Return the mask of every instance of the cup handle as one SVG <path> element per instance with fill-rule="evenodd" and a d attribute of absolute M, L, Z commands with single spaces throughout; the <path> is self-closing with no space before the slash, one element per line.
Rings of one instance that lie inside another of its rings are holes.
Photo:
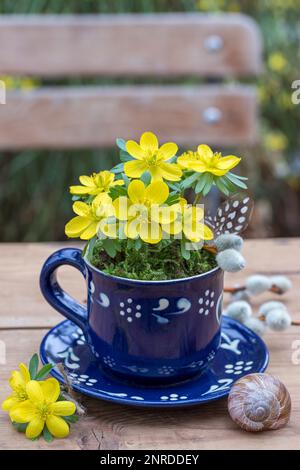
<path fill-rule="evenodd" d="M 85 278 L 86 276 L 86 267 L 82 255 L 82 250 L 75 248 L 63 248 L 53 253 L 45 262 L 42 268 L 40 276 L 40 288 L 43 295 L 49 304 L 63 315 L 81 328 L 85 332 L 87 325 L 87 308 L 79 303 L 62 289 L 57 280 L 57 268 L 63 265 L 69 265 L 78 269 Z"/>

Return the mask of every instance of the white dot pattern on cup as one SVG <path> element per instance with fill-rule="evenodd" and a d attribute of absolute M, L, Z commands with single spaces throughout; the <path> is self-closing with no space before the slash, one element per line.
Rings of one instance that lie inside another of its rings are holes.
<path fill-rule="evenodd" d="M 213 299 L 215 295 L 215 291 L 208 289 L 206 289 L 203 295 L 198 300 L 200 307 L 198 311 L 199 314 L 204 314 L 205 316 L 209 315 L 210 309 L 212 309 L 215 305 L 215 303 Z"/>
<path fill-rule="evenodd" d="M 140 304 L 134 305 L 134 301 L 130 296 L 122 301 L 118 302 L 120 307 L 119 313 L 121 317 L 126 317 L 124 318 L 128 323 L 132 323 L 134 319 L 139 319 L 143 316 L 141 310 L 142 308 Z"/>

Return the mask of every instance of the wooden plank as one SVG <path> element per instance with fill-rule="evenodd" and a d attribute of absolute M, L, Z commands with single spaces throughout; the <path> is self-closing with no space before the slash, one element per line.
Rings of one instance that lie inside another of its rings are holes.
<path fill-rule="evenodd" d="M 254 89 L 246 86 L 225 86 L 210 85 L 197 87 L 165 86 L 152 86 L 47 88 L 25 92 L 15 91 L 7 95 L 6 105 L 0 106 L 0 149 L 38 148 L 63 148 L 102 147 L 114 145 L 116 137 L 137 138 L 146 130 L 152 130 L 164 141 L 174 140 L 180 144 L 196 145 L 202 142 L 214 145 L 227 145 L 250 144 L 256 140 L 256 102 Z"/>
<path fill-rule="evenodd" d="M 258 29 L 254 21 L 245 16 L 236 14 L 222 14 L 216 15 L 189 13 L 142 15 L 144 14 L 76 16 L 53 15 L 30 16 L 2 15 L 0 21 L 0 71 L 5 74 L 22 74 L 52 76 L 81 75 L 89 76 L 98 75 L 176 76 L 181 75 L 222 76 L 246 75 L 259 72 L 261 65 L 261 42 Z"/>
<path fill-rule="evenodd" d="M 271 361 L 268 371 L 277 376 L 285 383 L 290 392 L 292 400 L 292 414 L 290 422 L 285 428 L 275 431 L 255 434 L 243 432 L 231 421 L 227 412 L 226 399 L 191 408 L 166 410 L 160 409 L 138 409 L 117 405 L 80 396 L 78 397 L 87 408 L 87 415 L 74 426 L 68 439 L 56 440 L 51 444 L 44 443 L 42 439 L 36 442 L 31 442 L 15 431 L 10 424 L 7 415 L 0 411 L 0 449 L 96 449 L 101 450 L 124 449 L 128 450 L 145 449 L 191 450 L 220 449 L 300 449 L 300 399 L 299 394 L 300 380 L 299 367 L 291 362 L 292 342 L 299 338 L 299 327 L 291 327 L 287 332 L 268 334 L 265 338 L 270 349 Z M 7 364 L 1 366 L 1 377 L 0 402 L 9 394 L 8 378 L 11 370 L 15 369 L 20 362 L 26 362 L 38 348 L 46 330 L 0 331 L 0 339 L 6 343 L 7 351 Z"/>
<path fill-rule="evenodd" d="M 42 299 L 39 289 L 39 274 L 43 263 L 51 253 L 64 246 L 84 246 L 74 242 L 68 243 L 12 244 L 0 244 L 0 328 L 25 328 L 40 327 L 45 328 L 53 326 L 64 318 Z M 293 289 L 280 298 L 286 304 L 294 319 L 300 320 L 300 272 L 299 267 L 300 245 L 299 239 L 272 239 L 267 240 L 247 240 L 243 252 L 247 261 L 247 269 L 237 274 L 225 274 L 225 285 L 230 286 L 243 282 L 246 276 L 259 272 L 272 275 L 282 273 L 288 275 L 294 285 Z M 59 277 L 64 288 L 79 301 L 84 302 L 86 297 L 84 280 L 79 272 L 70 267 L 62 267 L 59 271 Z M 279 297 L 275 295 L 266 294 L 255 298 L 254 303 L 255 308 L 265 300 Z"/>

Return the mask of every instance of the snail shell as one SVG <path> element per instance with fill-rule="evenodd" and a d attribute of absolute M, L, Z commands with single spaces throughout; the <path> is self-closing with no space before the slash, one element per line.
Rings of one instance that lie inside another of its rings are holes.
<path fill-rule="evenodd" d="M 234 384 L 229 394 L 228 403 L 228 407 L 229 413 L 234 422 L 238 424 L 243 429 L 247 431 L 253 432 L 278 429 L 286 425 L 289 420 L 291 411 L 291 403 L 290 394 L 282 382 L 272 375 L 260 373 L 255 373 L 244 376 Z"/>

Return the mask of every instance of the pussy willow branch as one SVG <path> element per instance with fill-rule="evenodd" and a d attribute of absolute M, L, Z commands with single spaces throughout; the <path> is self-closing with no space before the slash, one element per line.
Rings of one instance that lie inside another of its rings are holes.
<path fill-rule="evenodd" d="M 296 326 L 300 326 L 300 321 L 293 321 L 292 320 L 291 325 Z M 259 320 L 263 321 L 267 318 L 266 317 L 265 315 L 261 315 L 257 318 L 259 318 Z"/>
<path fill-rule="evenodd" d="M 232 293 L 233 294 L 241 291 L 245 291 L 246 290 L 246 286 L 239 286 L 235 287 L 226 287 L 224 288 L 224 292 Z M 281 290 L 281 289 L 274 285 L 275 286 L 271 286 L 271 288 L 267 291 L 281 295 L 285 292 Z"/>

